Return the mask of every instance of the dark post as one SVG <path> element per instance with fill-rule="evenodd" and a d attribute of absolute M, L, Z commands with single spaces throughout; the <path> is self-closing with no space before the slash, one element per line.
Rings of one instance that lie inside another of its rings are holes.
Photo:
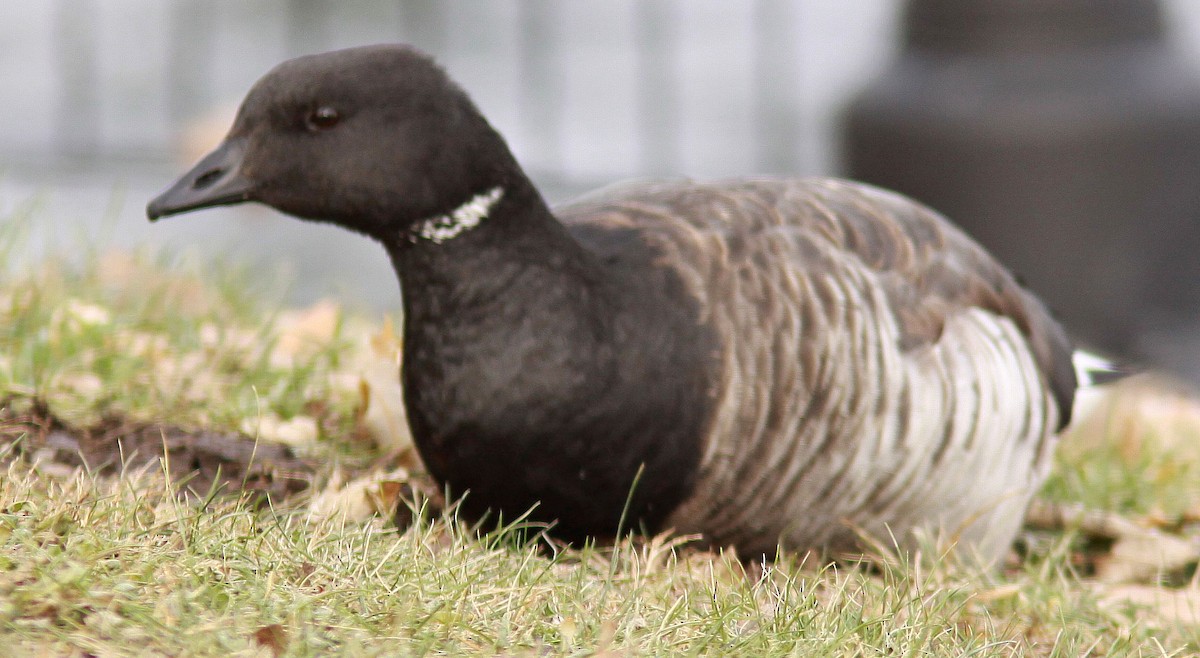
<path fill-rule="evenodd" d="M 1051 305 L 1072 333 L 1091 345 L 1126 355 L 1147 357 L 1197 376 L 1200 369 L 1200 78 L 1167 43 L 1163 12 L 1157 0 L 910 0 L 906 8 L 903 50 L 892 68 L 853 102 L 844 120 L 844 157 L 849 176 L 905 192 L 944 213 L 987 246 Z"/>

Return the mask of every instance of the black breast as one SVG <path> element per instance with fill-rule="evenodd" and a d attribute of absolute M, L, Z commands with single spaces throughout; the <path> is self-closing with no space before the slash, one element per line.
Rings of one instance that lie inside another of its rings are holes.
<path fill-rule="evenodd" d="M 711 412 L 710 387 L 717 379 L 718 341 L 702 321 L 698 304 L 639 231 L 576 223 L 568 228 L 584 250 L 585 267 L 566 258 L 536 258 L 479 273 L 477 279 L 504 283 L 491 303 L 480 304 L 476 295 L 470 308 L 455 307 L 452 300 L 406 299 L 405 392 L 414 436 L 431 473 L 450 488 L 452 496 L 467 494 L 460 510 L 471 519 L 498 512 L 508 522 L 532 509 L 531 520 L 555 523 L 555 535 L 568 540 L 614 535 L 624 519 L 624 528 L 654 530 L 692 491 Z"/>

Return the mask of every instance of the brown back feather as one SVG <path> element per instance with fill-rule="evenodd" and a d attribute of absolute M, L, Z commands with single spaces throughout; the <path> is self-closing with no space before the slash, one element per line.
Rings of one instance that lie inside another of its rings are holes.
<path fill-rule="evenodd" d="M 581 222 L 640 229 L 648 242 L 679 241 L 681 232 L 696 247 L 691 256 L 707 261 L 711 266 L 778 268 L 777 258 L 789 259 L 788 267 L 805 273 L 812 283 L 844 269 L 840 259 L 852 256 L 875 275 L 875 283 L 887 296 L 901 332 L 900 347 L 907 351 L 937 342 L 947 319 L 974 306 L 1011 319 L 1021 329 L 1059 408 L 1060 428 L 1068 423 L 1076 385 L 1071 342 L 1043 304 L 1025 289 L 994 258 L 938 213 L 905 197 L 870 186 L 833 179 L 768 179 L 706 184 L 684 181 L 627 184 L 608 188 L 558 211 L 567 226 Z M 790 303 L 786 299 L 763 298 L 762 304 Z M 691 271 L 702 277 L 703 268 L 692 262 Z M 693 290 L 704 290 L 705 281 L 694 281 Z M 828 291 L 819 284 L 812 286 L 818 295 Z M 815 355 L 802 355 L 802 360 L 816 362 Z"/>

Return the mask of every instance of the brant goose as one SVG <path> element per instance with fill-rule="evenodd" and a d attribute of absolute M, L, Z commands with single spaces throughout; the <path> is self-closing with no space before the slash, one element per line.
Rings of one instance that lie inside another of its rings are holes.
<path fill-rule="evenodd" d="M 923 531 L 956 540 L 987 562 L 1004 556 L 1049 465 L 1056 434 L 1069 420 L 1077 379 L 1068 338 L 1043 305 L 978 245 L 932 210 L 894 193 L 843 180 L 767 178 L 703 183 L 683 181 L 622 184 L 551 211 L 496 132 L 464 93 L 429 57 L 409 47 L 383 44 L 302 57 L 280 64 L 250 90 L 225 141 L 147 207 L 150 219 L 218 205 L 257 201 L 299 218 L 330 222 L 374 238 L 387 250 L 400 280 L 404 313 L 402 378 L 413 438 L 432 476 L 464 500 L 461 509 L 470 519 L 493 513 L 553 523 L 552 533 L 567 540 L 611 537 L 622 527 L 695 533 L 751 556 L 786 549 L 855 550 L 863 533 L 908 545 Z"/>

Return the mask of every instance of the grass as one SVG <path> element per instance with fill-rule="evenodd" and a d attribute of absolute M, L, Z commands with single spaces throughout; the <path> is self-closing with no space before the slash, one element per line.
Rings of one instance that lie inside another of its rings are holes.
<path fill-rule="evenodd" d="M 391 330 L 325 305 L 298 312 L 281 309 L 266 290 L 246 292 L 251 277 L 236 268 L 150 254 L 97 251 L 71 263 L 52 257 L 21 263 L 17 236 L 0 240 L 0 422 L 14 440 L 0 445 L 0 640 L 9 655 L 546 655 L 1059 656 L 1191 655 L 1200 650 L 1196 619 L 1124 595 L 1129 587 L 1190 604 L 1192 560 L 1168 577 L 1121 584 L 1095 581 L 1091 562 L 1112 557 L 1077 529 L 1031 532 L 1023 556 L 996 573 L 983 573 L 927 555 L 854 567 L 791 555 L 763 568 L 664 537 L 623 541 L 613 546 L 551 551 L 514 529 L 480 536 L 446 514 L 426 514 L 404 529 L 375 514 L 316 514 L 321 493 L 264 506 L 234 494 L 185 500 L 159 468 L 143 468 L 114 478 L 15 457 L 30 431 L 14 425 L 21 412 L 37 405 L 76 429 L 118 416 L 200 430 L 245 431 L 263 440 L 284 441 L 331 464 L 321 476 L 334 496 L 347 455 L 391 455 L 405 446 L 384 441 L 398 419 L 374 417 L 394 393 L 370 372 L 394 342 Z M 1069 436 L 1043 498 L 1118 513 L 1177 537 L 1190 538 L 1200 504 L 1200 458 L 1185 413 L 1143 416 L 1119 409 Z"/>
<path fill-rule="evenodd" d="M 242 431 L 263 438 L 288 441 L 302 448 L 352 446 L 353 441 L 317 441 L 323 439 L 352 437 L 368 400 L 365 380 L 344 370 L 346 358 L 367 359 L 374 356 L 346 338 L 345 316 L 332 304 L 320 304 L 302 312 L 282 309 L 277 301 L 280 289 L 260 282 L 271 280 L 225 262 L 206 262 L 155 253 L 83 248 L 69 260 L 51 256 L 32 263 L 22 260 L 21 220 L 11 219 L 0 231 L 0 399 L 18 414 L 37 402 L 48 406 L 57 420 L 74 427 L 90 427 L 112 417 L 141 423 L 166 422 L 181 428 Z"/>
<path fill-rule="evenodd" d="M 114 251 L 87 255 L 82 269 L 54 259 L 21 273 L 5 272 L 6 288 L 0 295 L 0 343 L 5 349 L 0 368 L 0 391 L 53 401 L 58 415 L 83 424 L 112 413 L 171 420 L 189 426 L 237 426 L 238 421 L 267 409 L 284 417 L 293 417 L 314 400 L 342 401 L 320 377 L 335 368 L 342 348 L 336 337 L 293 360 L 281 355 L 273 318 L 248 304 L 240 283 L 250 280 L 219 265 L 204 271 L 214 281 L 202 280 L 193 266 L 187 274 L 177 274 L 182 263 Z"/>
<path fill-rule="evenodd" d="M 1058 467 L 1045 488 L 1046 498 L 1063 501 L 1080 501 L 1093 508 L 1180 522 L 1200 518 L 1200 409 L 1194 392 L 1176 385 L 1135 380 L 1127 383 L 1111 403 L 1077 425 L 1058 451 Z"/>
<path fill-rule="evenodd" d="M 330 519 L 312 521 L 300 512 L 256 511 L 228 498 L 199 509 L 180 502 L 153 473 L 130 479 L 99 481 L 84 474 L 59 482 L 13 469 L 0 489 L 4 512 L 0 517 L 0 619 L 6 646 L 47 654 L 164 655 L 317 655 L 334 651 L 352 655 L 551 653 L 661 655 L 672 654 L 852 656 L 1160 654 L 1156 630 L 1128 615 L 1101 609 L 1094 596 L 1072 579 L 1060 552 L 1035 559 L 1002 579 L 936 566 L 897 565 L 876 573 L 865 569 L 822 567 L 784 559 L 759 575 L 747 575 L 737 561 L 700 551 L 675 551 L 663 540 L 546 555 L 535 546 L 516 543 L 502 533 L 478 539 L 450 521 L 434 520 L 401 532 L 378 521 L 350 525 Z"/>

